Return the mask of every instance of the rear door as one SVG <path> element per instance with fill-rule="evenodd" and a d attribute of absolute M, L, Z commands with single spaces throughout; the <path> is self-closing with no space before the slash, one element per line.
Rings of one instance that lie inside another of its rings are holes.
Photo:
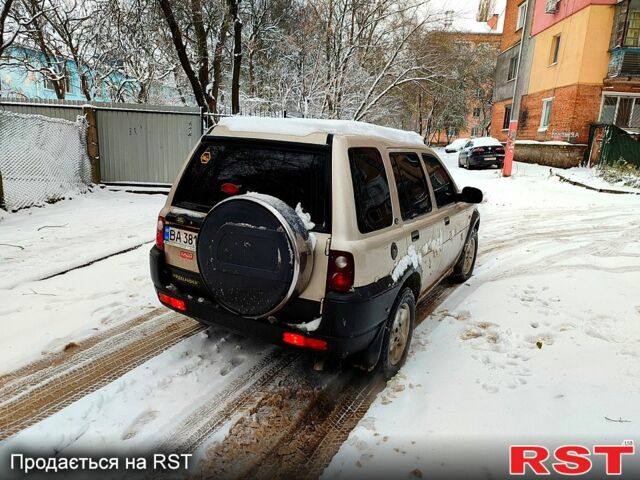
<path fill-rule="evenodd" d="M 332 249 L 353 252 L 356 264 L 355 286 L 358 287 L 372 284 L 388 276 L 398 259 L 406 255 L 407 245 L 398 217 L 398 207 L 390 169 L 382 145 L 376 145 L 371 141 L 361 141 L 349 140 L 347 148 L 348 163 L 344 162 L 349 170 L 350 175 L 336 173 L 334 181 L 343 183 L 341 187 L 334 188 L 334 205 L 343 205 L 334 216 L 334 229 L 331 245 Z M 355 209 L 354 216 L 348 213 L 353 203 Z M 343 139 L 337 139 L 333 145 L 338 145 Z M 345 167 L 338 165 L 335 170 Z M 343 240 L 349 238 L 355 239 L 351 241 Z"/>
<path fill-rule="evenodd" d="M 429 179 L 430 186 L 433 190 L 437 209 L 437 222 L 444 233 L 442 246 L 443 250 L 441 270 L 445 272 L 456 262 L 463 248 L 471 218 L 472 210 L 467 204 L 456 202 L 457 187 L 447 169 L 434 154 L 423 153 L 422 157 Z"/>
<path fill-rule="evenodd" d="M 196 235 L 203 219 L 212 207 L 231 196 L 253 192 L 269 195 L 278 198 L 294 209 L 308 213 L 314 226 L 311 230 L 315 241 L 314 260 L 314 274 L 308 286 L 301 294 L 301 298 L 318 301 L 324 296 L 326 278 L 327 258 L 324 253 L 331 231 L 331 149 L 330 145 L 298 144 L 286 142 L 254 139 L 205 137 L 184 171 L 177 186 L 166 221 L 167 227 Z M 198 270 L 195 252 L 176 243 L 170 243 L 165 246 L 165 257 L 169 267 L 175 269 L 184 279 Z"/>
<path fill-rule="evenodd" d="M 425 173 L 418 152 L 392 151 L 389 155 L 393 171 L 399 199 L 401 217 L 403 222 L 403 229 L 410 253 L 412 247 L 419 260 L 422 271 L 422 278 L 421 291 L 425 291 L 439 279 L 441 270 L 441 249 L 437 248 L 440 242 L 438 237 L 442 235 L 434 215 L 433 197 L 430 191 Z"/>

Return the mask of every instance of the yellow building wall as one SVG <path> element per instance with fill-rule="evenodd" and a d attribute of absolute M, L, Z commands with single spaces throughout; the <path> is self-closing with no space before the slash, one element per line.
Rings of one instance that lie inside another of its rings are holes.
<path fill-rule="evenodd" d="M 537 35 L 536 38 L 529 84 L 529 94 L 575 84 L 602 84 L 608 70 L 609 56 L 608 52 L 614 16 L 614 5 L 593 5 L 583 9 Z M 560 33 L 560 46 L 557 65 L 550 65 L 553 38 Z"/>

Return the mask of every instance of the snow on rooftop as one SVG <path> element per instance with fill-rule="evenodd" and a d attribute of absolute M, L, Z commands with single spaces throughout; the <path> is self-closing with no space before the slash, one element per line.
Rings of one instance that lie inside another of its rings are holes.
<path fill-rule="evenodd" d="M 321 133 L 337 135 L 359 135 L 379 137 L 395 143 L 414 144 L 424 145 L 423 138 L 415 132 L 406 131 L 362 122 L 342 120 L 304 119 L 294 118 L 275 118 L 234 116 L 223 118 L 218 125 L 236 132 L 255 132 L 265 134 L 281 135 L 306 136 Z"/>

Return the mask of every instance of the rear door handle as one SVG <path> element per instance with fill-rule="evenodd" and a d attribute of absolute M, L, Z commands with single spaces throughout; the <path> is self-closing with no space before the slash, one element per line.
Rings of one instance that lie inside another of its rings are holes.
<path fill-rule="evenodd" d="M 418 230 L 411 232 L 411 238 L 413 242 L 417 241 L 419 239 L 420 235 Z"/>
<path fill-rule="evenodd" d="M 449 218 L 448 216 L 444 218 L 444 221 L 445 225 L 449 225 L 450 223 L 450 216 Z"/>

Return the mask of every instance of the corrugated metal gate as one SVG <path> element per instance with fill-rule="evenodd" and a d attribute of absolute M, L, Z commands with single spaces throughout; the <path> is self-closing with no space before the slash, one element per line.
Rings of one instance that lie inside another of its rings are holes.
<path fill-rule="evenodd" d="M 83 105 L 90 105 L 95 112 L 98 134 L 101 180 L 105 182 L 134 182 L 169 183 L 173 182 L 187 155 L 200 138 L 202 127 L 200 109 L 192 107 L 155 106 L 146 105 L 48 100 L 0 99 L 0 108 L 14 112 L 47 116 L 75 121 L 77 115 L 83 115 Z"/>
<path fill-rule="evenodd" d="M 173 182 L 187 155 L 201 136 L 201 123 L 199 110 L 183 111 L 141 110 L 110 108 L 100 108 L 96 111 L 99 145 L 101 173 L 103 181 L 107 181 L 169 183 Z"/>

